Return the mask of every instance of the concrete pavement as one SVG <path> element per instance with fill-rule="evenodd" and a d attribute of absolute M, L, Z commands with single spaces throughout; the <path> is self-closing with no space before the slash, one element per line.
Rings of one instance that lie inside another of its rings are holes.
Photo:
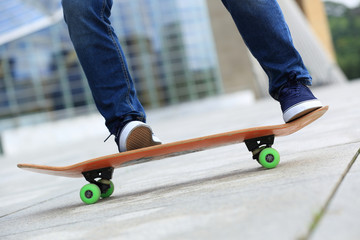
<path fill-rule="evenodd" d="M 360 135 L 360 81 L 344 85 L 332 86 L 315 89 L 315 93 L 330 109 L 325 116 L 297 133 L 289 136 L 275 139 L 274 147 L 281 153 L 281 162 L 277 168 L 267 171 L 253 161 L 244 144 L 234 145 L 118 169 L 114 173 L 115 192 L 113 196 L 94 205 L 84 205 L 79 198 L 79 189 L 87 182 L 82 179 L 71 179 L 37 174 L 16 169 L 16 164 L 22 162 L 57 165 L 66 165 L 116 151 L 113 141 L 102 143 L 107 133 L 89 136 L 56 146 L 49 145 L 40 151 L 28 149 L 1 157 L 1 178 L 0 239 L 222 239 L 360 239 L 359 216 L 360 212 L 359 187 L 360 168 L 359 163 Z M 270 99 L 254 102 L 249 94 L 235 94 L 148 112 L 148 119 L 157 135 L 167 142 L 243 128 L 262 125 L 277 124 L 283 122 L 278 104 Z M 94 117 L 94 126 L 102 126 L 102 119 Z M 87 131 L 79 127 L 77 131 Z"/>

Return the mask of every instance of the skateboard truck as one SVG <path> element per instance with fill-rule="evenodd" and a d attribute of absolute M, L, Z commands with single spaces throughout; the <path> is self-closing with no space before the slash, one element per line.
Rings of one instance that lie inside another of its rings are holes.
<path fill-rule="evenodd" d="M 248 139 L 244 141 L 249 151 L 253 153 L 253 159 L 255 159 L 263 166 L 267 168 L 272 168 L 277 165 L 280 159 L 280 156 L 278 152 L 273 148 L 272 149 L 273 142 L 274 144 L 275 135 L 269 135 L 267 136 L 260 137 L 258 138 Z"/>
<path fill-rule="evenodd" d="M 98 169 L 85 172 L 82 172 L 82 174 L 89 183 L 82 188 L 80 192 L 80 196 L 82 200 L 86 203 L 90 204 L 94 202 L 97 202 L 100 197 L 102 198 L 106 198 L 110 196 L 113 192 L 114 190 L 114 185 L 112 181 L 111 181 L 114 169 L 113 167 L 108 167 L 106 168 Z M 97 180 L 95 179 L 100 179 L 101 180 Z"/>

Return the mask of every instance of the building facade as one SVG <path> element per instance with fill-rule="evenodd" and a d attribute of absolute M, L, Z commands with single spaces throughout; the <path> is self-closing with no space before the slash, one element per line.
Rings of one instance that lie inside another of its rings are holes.
<path fill-rule="evenodd" d="M 208 16 L 206 2 L 202 0 L 118 0 L 113 3 L 111 21 L 126 56 L 131 74 L 141 101 L 146 108 L 154 108 L 177 103 L 194 100 L 217 94 L 222 91 L 222 84 Z M 25 1 L 15 0 L 10 2 L 2 0 L 0 4 L 0 70 L 0 119 L 9 119 L 32 115 L 42 115 L 33 119 L 49 118 L 49 113 L 53 119 L 60 114 L 65 117 L 95 111 L 92 97 L 86 79 L 69 38 L 66 25 L 61 16 L 61 7 L 58 0 L 41 2 L 29 0 Z"/>

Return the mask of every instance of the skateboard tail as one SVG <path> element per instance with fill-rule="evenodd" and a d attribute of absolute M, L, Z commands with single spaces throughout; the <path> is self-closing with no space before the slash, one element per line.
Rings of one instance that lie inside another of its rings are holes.
<path fill-rule="evenodd" d="M 17 167 L 27 171 L 44 174 L 50 175 L 67 177 L 76 178 L 81 178 L 82 176 L 81 172 L 76 172 L 72 171 L 68 172 L 68 170 L 63 167 L 52 167 L 44 165 L 26 164 L 17 164 Z"/>

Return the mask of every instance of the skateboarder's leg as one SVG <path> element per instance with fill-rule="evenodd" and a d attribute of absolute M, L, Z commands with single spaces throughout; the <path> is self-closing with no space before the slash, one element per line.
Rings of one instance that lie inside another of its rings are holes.
<path fill-rule="evenodd" d="M 116 35 L 109 19 L 111 12 L 112 0 L 62 0 L 65 20 L 68 26 L 70 36 L 79 59 L 88 80 L 96 106 L 105 119 L 109 131 L 117 137 L 116 140 L 120 137 L 120 131 L 124 128 L 126 124 L 132 121 L 139 121 L 132 127 L 139 128 L 145 128 L 141 123 L 146 121 L 146 116 L 143 108 L 137 97 L 135 87 L 130 75 L 124 55 Z"/>
<path fill-rule="evenodd" d="M 269 80 L 269 89 L 270 95 L 281 103 L 284 114 L 284 120 L 289 121 L 308 111 L 321 106 L 321 103 L 313 96 L 311 92 L 305 85 L 311 85 L 312 79 L 302 60 L 301 56 L 295 48 L 292 39 L 289 29 L 286 23 L 282 12 L 276 0 L 244 0 L 240 1 L 236 0 L 221 0 L 232 16 L 236 25 L 246 44 L 251 52 L 258 61 L 268 76 Z M 301 96 L 297 99 L 293 96 L 286 96 L 294 92 L 292 89 L 299 91 Z M 304 102 L 299 109 L 292 106 L 299 106 L 300 102 Z"/>

